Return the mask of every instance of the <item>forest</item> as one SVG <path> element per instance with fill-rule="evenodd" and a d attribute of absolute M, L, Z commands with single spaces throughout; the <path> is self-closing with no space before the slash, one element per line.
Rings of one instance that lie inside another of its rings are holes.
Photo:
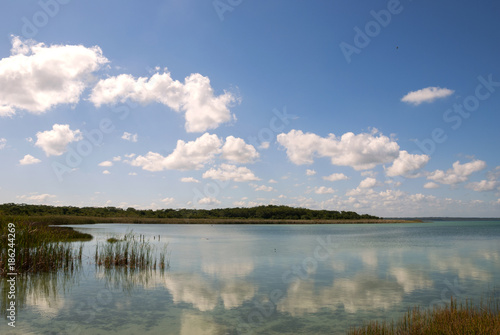
<path fill-rule="evenodd" d="M 87 217 L 116 218 L 151 218 L 166 219 L 170 218 L 183 219 L 257 219 L 284 220 L 352 220 L 381 219 L 378 217 L 366 214 L 361 215 L 355 212 L 349 211 L 315 210 L 285 206 L 271 205 L 246 208 L 241 207 L 213 209 L 208 210 L 202 209 L 157 209 L 159 210 L 129 208 L 125 209 L 114 207 L 88 207 L 58 206 L 23 204 L 6 203 L 0 205 L 0 215 L 11 216 L 76 216 Z"/>

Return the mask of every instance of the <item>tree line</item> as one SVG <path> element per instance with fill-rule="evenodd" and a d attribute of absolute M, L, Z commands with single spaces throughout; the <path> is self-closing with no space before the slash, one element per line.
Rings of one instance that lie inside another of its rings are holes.
<path fill-rule="evenodd" d="M 130 207 L 126 209 L 114 207 L 88 207 L 58 206 L 23 204 L 6 203 L 0 205 L 0 215 L 19 216 L 43 216 L 47 215 L 105 217 L 159 218 L 188 218 L 213 219 L 217 218 L 252 219 L 271 219 L 278 220 L 282 219 L 297 220 L 349 220 L 372 219 L 381 219 L 378 217 L 366 214 L 361 215 L 355 212 L 349 211 L 315 210 L 285 206 L 272 205 L 252 207 L 248 208 L 244 207 L 211 209 L 210 210 L 200 209 L 160 209 L 156 210 L 146 209 L 137 209 Z"/>

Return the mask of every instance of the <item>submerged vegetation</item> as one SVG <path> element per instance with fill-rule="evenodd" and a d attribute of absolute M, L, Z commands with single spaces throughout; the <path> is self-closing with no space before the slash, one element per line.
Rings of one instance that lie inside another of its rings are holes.
<path fill-rule="evenodd" d="M 352 329 L 348 331 L 348 335 L 410 335 L 439 334 L 446 335 L 469 334 L 500 334 L 500 299 L 489 298 L 486 302 L 482 301 L 479 305 L 475 305 L 470 301 L 458 302 L 451 297 L 451 304 L 444 307 L 436 307 L 431 310 L 423 310 L 416 308 L 410 310 L 399 320 L 395 323 L 379 322 L 374 321 L 362 327 Z"/>
<path fill-rule="evenodd" d="M 62 227 L 50 227 L 45 223 L 39 223 L 17 220 L 9 221 L 4 218 L 0 218 L 0 251 L 0 277 L 7 275 L 7 273 L 28 273 L 45 272 L 59 270 L 72 271 L 81 263 L 83 244 L 76 248 L 68 242 L 85 241 L 92 239 L 91 235 L 78 232 L 70 228 Z"/>
<path fill-rule="evenodd" d="M 113 207 L 89 207 L 57 206 L 17 204 L 0 204 L 0 214 L 9 215 L 36 217 L 38 221 L 44 221 L 50 215 L 50 224 L 89 223 L 94 223 L 94 219 L 105 222 L 104 218 L 121 218 L 121 222 L 125 222 L 122 218 L 127 218 L 139 221 L 143 219 L 234 219 L 299 220 L 379 220 L 379 217 L 366 214 L 360 214 L 350 211 L 315 210 L 285 206 L 268 205 L 249 208 L 224 208 L 208 210 L 198 209 L 175 209 L 141 210 L 130 208 L 125 209 Z M 73 217 L 72 221 L 68 221 L 67 217 Z"/>

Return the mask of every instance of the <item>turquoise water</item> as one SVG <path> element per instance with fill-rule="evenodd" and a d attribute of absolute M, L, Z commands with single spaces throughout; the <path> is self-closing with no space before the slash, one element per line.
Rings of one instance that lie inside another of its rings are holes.
<path fill-rule="evenodd" d="M 15 329 L 7 326 L 7 319 L 0 323 L 0 334 L 294 334 L 344 334 L 348 328 L 373 319 L 386 320 L 398 317 L 415 305 L 430 307 L 447 303 L 451 297 L 476 299 L 499 294 L 494 290 L 500 282 L 500 222 L 463 221 L 408 224 L 364 225 L 156 225 L 107 224 L 75 226 L 78 230 L 95 235 L 94 241 L 85 242 L 83 266 L 72 276 L 56 275 L 34 276 L 19 284 L 18 300 L 24 306 L 18 311 Z M 170 268 L 166 270 L 129 272 L 122 270 L 105 271 L 96 269 L 93 260 L 96 243 L 103 243 L 109 237 L 122 235 L 132 230 L 136 234 L 142 234 L 160 249 L 168 241 Z"/>

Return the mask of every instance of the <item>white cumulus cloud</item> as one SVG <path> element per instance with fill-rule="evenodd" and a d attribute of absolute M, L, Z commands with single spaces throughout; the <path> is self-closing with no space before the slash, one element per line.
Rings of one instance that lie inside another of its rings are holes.
<path fill-rule="evenodd" d="M 425 183 L 423 187 L 427 189 L 435 189 L 440 187 L 437 183 L 431 182 Z"/>
<path fill-rule="evenodd" d="M 312 176 L 316 174 L 317 173 L 316 171 L 311 169 L 307 169 L 306 171 L 306 175 L 308 176 Z"/>
<path fill-rule="evenodd" d="M 78 104 L 82 92 L 89 84 L 92 74 L 108 61 L 102 54 L 101 49 L 97 46 L 89 48 L 79 45 L 53 45 L 49 46 L 29 40 L 24 42 L 18 37 L 13 37 L 11 55 L 0 60 L 0 112 L 0 116 L 7 116 L 15 114 L 17 110 L 24 110 L 36 114 L 42 114 L 57 104 Z"/>
<path fill-rule="evenodd" d="M 323 186 L 319 187 L 315 187 L 314 189 L 314 193 L 319 194 L 331 194 L 335 192 L 332 188 L 327 187 Z"/>
<path fill-rule="evenodd" d="M 182 179 L 181 177 L 181 182 L 188 183 L 200 183 L 200 181 L 192 177 L 183 177 Z"/>
<path fill-rule="evenodd" d="M 375 132 L 369 133 L 363 133 L 356 135 L 351 132 L 346 133 L 340 137 L 330 134 L 325 138 L 312 133 L 304 133 L 299 130 L 291 130 L 288 134 L 282 133 L 277 136 L 278 142 L 286 149 L 287 155 L 291 162 L 298 165 L 305 164 L 311 164 L 315 157 L 328 157 L 333 165 L 346 166 L 350 166 L 357 170 L 371 169 L 380 164 L 392 162 L 399 156 L 399 145 L 384 135 Z"/>
<path fill-rule="evenodd" d="M 274 188 L 270 186 L 262 185 L 261 186 L 257 186 L 255 187 L 255 191 L 260 191 L 269 192 L 274 191 Z"/>
<path fill-rule="evenodd" d="M 207 205 L 220 205 L 221 203 L 220 201 L 213 197 L 204 197 L 198 201 L 198 204 Z"/>
<path fill-rule="evenodd" d="M 193 141 L 185 142 L 182 140 L 177 140 L 177 145 L 172 153 L 165 157 L 158 153 L 149 152 L 144 156 L 138 156 L 131 161 L 130 162 L 131 165 L 141 167 L 145 170 L 150 171 L 160 171 L 168 169 L 183 170 L 187 170 L 200 169 L 208 162 L 214 158 L 216 154 L 220 153 L 222 142 L 216 135 L 211 135 L 206 133 Z"/>
<path fill-rule="evenodd" d="M 376 179 L 371 177 L 368 177 L 366 178 L 360 182 L 359 187 L 360 188 L 365 188 L 363 189 L 369 188 L 369 189 L 374 187 L 377 185 L 377 181 Z"/>
<path fill-rule="evenodd" d="M 437 99 L 447 97 L 454 93 L 454 91 L 446 88 L 434 87 L 429 87 L 415 91 L 412 91 L 405 95 L 401 100 L 401 101 L 415 105 L 418 105 L 424 102 L 430 103 Z"/>
<path fill-rule="evenodd" d="M 189 132 L 203 132 L 207 130 L 216 128 L 221 124 L 235 119 L 229 108 L 237 99 L 233 94 L 226 92 L 218 96 L 214 94 L 209 78 L 198 74 L 192 74 L 185 78 L 183 83 L 177 80 L 173 80 L 169 72 L 156 73 L 149 78 L 144 77 L 136 78 L 128 74 L 124 74 L 102 80 L 95 86 L 89 99 L 98 107 L 104 104 L 115 104 L 129 99 L 144 104 L 155 102 L 163 104 L 177 112 L 183 112 L 185 117 L 185 129 Z"/>
<path fill-rule="evenodd" d="M 81 140 L 83 138 L 80 130 L 71 130 L 69 125 L 65 124 L 54 124 L 51 130 L 36 133 L 37 139 L 35 146 L 39 147 L 44 151 L 47 156 L 59 156 L 63 154 L 67 150 L 67 146 L 69 143 Z"/>
<path fill-rule="evenodd" d="M 398 158 L 393 162 L 392 166 L 386 169 L 386 174 L 391 177 L 398 176 L 407 176 L 413 172 L 421 169 L 427 164 L 430 159 L 431 158 L 427 155 L 409 154 L 406 150 L 401 150 Z"/>
<path fill-rule="evenodd" d="M 439 183 L 444 184 L 452 185 L 467 181 L 470 175 L 475 172 L 482 170 L 486 167 L 486 162 L 479 160 L 475 160 L 461 165 L 459 161 L 454 162 L 451 169 L 449 169 L 445 172 L 442 170 L 436 170 L 428 175 L 426 179 L 432 180 Z"/>
<path fill-rule="evenodd" d="M 264 149 L 264 150 L 269 148 L 270 146 L 270 142 L 265 141 L 263 142 L 259 145 L 259 149 Z"/>
<path fill-rule="evenodd" d="M 473 190 L 479 192 L 489 191 L 493 190 L 498 186 L 498 182 L 493 180 L 480 180 L 482 181 L 468 183 L 465 187 Z"/>
<path fill-rule="evenodd" d="M 5 148 L 7 141 L 5 138 L 0 138 L 0 150 Z"/>
<path fill-rule="evenodd" d="M 128 141 L 133 142 L 137 142 L 138 140 L 138 134 L 134 134 L 126 132 L 125 131 L 121 138 Z"/>
<path fill-rule="evenodd" d="M 166 205 L 170 205 L 174 203 L 175 203 L 175 198 L 171 197 L 166 197 L 168 198 L 165 198 L 161 200 L 160 201 Z"/>
<path fill-rule="evenodd" d="M 328 176 L 324 176 L 323 179 L 325 180 L 335 182 L 333 181 L 345 180 L 349 179 L 345 174 L 341 173 L 334 173 Z"/>
<path fill-rule="evenodd" d="M 99 162 L 98 166 L 105 167 L 109 167 L 113 166 L 113 163 L 110 161 L 104 161 L 100 163 Z"/>
<path fill-rule="evenodd" d="M 148 171 L 161 171 L 166 169 L 187 170 L 200 169 L 207 163 L 218 157 L 236 163 L 246 163 L 251 162 L 259 156 L 254 147 L 245 143 L 243 139 L 230 136 L 227 137 L 225 142 L 215 134 L 205 133 L 194 141 L 186 142 L 178 139 L 177 146 L 171 154 L 165 157 L 158 153 L 149 152 L 144 156 L 138 156 L 128 163 L 134 166 L 139 166 Z"/>
<path fill-rule="evenodd" d="M 209 178 L 217 180 L 223 180 L 221 181 L 231 180 L 237 182 L 256 181 L 261 179 L 257 178 L 252 171 L 246 167 L 238 167 L 234 165 L 226 164 L 221 164 L 218 169 L 212 168 L 203 174 L 203 178 Z"/>
<path fill-rule="evenodd" d="M 255 148 L 250 144 L 246 144 L 243 139 L 232 136 L 228 136 L 222 148 L 222 158 L 232 162 L 239 163 L 248 163 L 252 162 L 259 157 L 259 154 Z"/>
<path fill-rule="evenodd" d="M 29 165 L 36 164 L 41 162 L 41 160 L 36 158 L 33 156 L 29 154 L 28 154 L 24 156 L 24 158 L 19 161 L 20 165 Z"/>
<path fill-rule="evenodd" d="M 39 203 L 47 201 L 49 199 L 57 197 L 55 195 L 47 194 L 29 194 L 31 195 L 26 195 L 16 196 L 16 198 L 22 201 L 26 201 L 35 202 Z"/>

